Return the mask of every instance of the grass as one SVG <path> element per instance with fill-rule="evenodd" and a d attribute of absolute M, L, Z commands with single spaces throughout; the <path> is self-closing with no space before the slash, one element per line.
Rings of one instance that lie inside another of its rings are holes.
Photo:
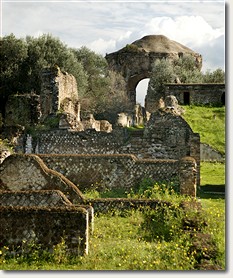
<path fill-rule="evenodd" d="M 191 127 L 193 131 L 200 134 L 200 139 L 202 143 L 208 144 L 223 154 L 225 154 L 225 107 L 217 107 L 195 106 L 182 106 L 185 112 L 182 116 L 188 123 Z"/>
<path fill-rule="evenodd" d="M 225 185 L 225 163 L 213 162 L 201 162 L 201 166 L 200 170 L 201 174 L 201 184 L 202 186 L 209 185 Z"/>
<path fill-rule="evenodd" d="M 181 196 L 175 193 L 175 186 L 153 183 L 149 180 L 144 180 L 136 190 L 128 193 L 128 197 L 161 198 L 163 200 L 174 200 L 173 206 L 162 207 L 155 210 L 135 211 L 130 211 L 123 216 L 117 210 L 114 214 L 101 214 L 95 217 L 95 227 L 94 232 L 90 237 L 90 247 L 88 256 L 78 257 L 70 257 L 66 254 L 64 241 L 56 247 L 53 254 L 44 251 L 37 248 L 28 255 L 17 255 L 12 258 L 6 258 L 2 249 L 0 259 L 1 269 L 8 270 L 192 270 L 201 269 L 208 262 L 215 269 L 225 269 L 225 200 L 199 199 L 204 209 L 201 213 L 197 209 L 182 210 L 179 205 L 182 201 L 190 201 L 189 197 Z M 211 236 L 211 241 L 200 238 L 200 234 Z M 125 192 L 115 192 L 111 195 L 122 194 L 125 196 Z M 204 242 L 199 246 L 200 239 Z"/>

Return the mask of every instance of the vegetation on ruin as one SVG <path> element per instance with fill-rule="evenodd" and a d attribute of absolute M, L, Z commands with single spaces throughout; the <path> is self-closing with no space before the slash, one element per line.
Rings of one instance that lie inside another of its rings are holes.
<path fill-rule="evenodd" d="M 193 131 L 200 134 L 200 141 L 209 145 L 220 152 L 220 153 L 225 154 L 225 107 L 218 107 L 196 106 L 182 106 L 185 112 L 182 116 L 189 124 Z"/>
<path fill-rule="evenodd" d="M 178 202 L 174 202 L 170 205 L 160 207 L 155 210 L 134 211 L 130 211 L 123 213 L 117 210 L 113 213 L 101 214 L 95 217 L 95 226 L 93 234 L 90 237 L 89 256 L 76 257 L 68 256 L 66 252 L 66 245 L 64 240 L 58 245 L 54 247 L 54 252 L 50 253 L 43 250 L 39 246 L 32 243 L 29 247 L 30 252 L 26 254 L 9 256 L 7 254 L 7 246 L 3 247 L 0 252 L 0 257 L 1 269 L 8 270 L 36 270 L 40 269 L 47 270 L 194 270 L 225 269 L 225 224 L 224 199 L 199 199 L 193 202 L 190 197 L 180 196 L 172 191 L 174 190 L 170 185 L 154 183 L 145 180 L 135 191 L 129 194 L 146 198 L 149 196 L 156 196 L 166 200 L 171 193 Z M 185 205 L 191 202 L 192 206 L 188 209 L 185 209 Z M 201 203 L 203 210 L 198 210 L 198 203 Z"/>
<path fill-rule="evenodd" d="M 0 113 L 2 111 L 9 95 L 18 93 L 20 94 L 33 92 L 39 95 L 41 88 L 41 72 L 46 67 L 58 67 L 62 70 L 71 74 L 76 78 L 79 97 L 82 106 L 82 110 L 91 113 L 97 113 L 104 112 L 108 107 L 108 110 L 121 111 L 128 107 L 128 100 L 124 93 L 126 84 L 122 76 L 109 70 L 107 62 L 103 56 L 96 53 L 85 47 L 78 48 L 70 48 L 58 38 L 54 37 L 48 33 L 36 38 L 30 36 L 18 39 L 12 34 L 0 39 L 0 56 L 2 69 L 0 75 L 0 81 L 1 85 L 0 92 Z"/>
<path fill-rule="evenodd" d="M 29 244 L 29 252 L 22 254 L 13 253 L 9 256 L 7 246 L 0 246 L 0 269 L 7 270 L 149 270 L 192 270 L 225 269 L 225 202 L 223 194 L 216 195 L 199 191 L 197 200 L 193 203 L 201 203 L 203 210 L 198 210 L 195 205 L 188 210 L 182 209 L 181 205 L 194 201 L 190 198 L 178 195 L 178 186 L 176 181 L 169 183 L 159 183 L 145 178 L 138 186 L 128 191 L 121 189 L 98 191 L 98 184 L 84 193 L 87 198 L 110 197 L 148 198 L 169 201 L 171 205 L 159 207 L 155 210 L 130 211 L 123 213 L 117 210 L 113 213 L 96 215 L 95 220 L 95 228 L 93 233 L 90 237 L 88 256 L 74 257 L 66 255 L 66 244 L 64 240 L 54 248 L 54 253 L 45 251 L 38 245 L 33 243 Z M 78 49 L 70 49 L 58 39 L 48 35 L 44 35 L 38 38 L 27 37 L 26 39 L 18 39 L 11 35 L 1 39 L 0 59 L 5 62 L 0 76 L 0 80 L 4 87 L 1 91 L 0 100 L 5 102 L 6 94 L 36 90 L 40 87 L 39 73 L 43 67 L 56 64 L 76 77 L 80 94 L 83 98 L 83 103 L 89 111 L 101 111 L 103 107 L 122 107 L 127 104 L 125 100 L 116 101 L 118 97 L 114 93 L 116 87 L 123 89 L 125 84 L 119 76 L 107 71 L 106 62 L 102 57 L 85 48 Z M 204 107 L 184 106 L 185 112 L 183 116 L 190 125 L 193 131 L 199 133 L 201 137 L 201 142 L 206 143 L 222 153 L 225 154 L 225 107 Z M 180 59 L 173 67 L 166 69 L 166 62 L 162 60 L 154 71 L 158 73 L 159 67 L 164 69 L 159 71 L 161 75 L 155 74 L 161 80 L 154 86 L 173 81 L 177 74 L 182 82 L 223 82 L 224 73 L 220 70 L 213 72 L 207 72 L 205 76 L 192 68 L 192 74 L 187 70 L 181 70 Z M 201 185 L 205 187 L 211 184 L 213 192 L 216 185 L 225 186 L 225 164 L 201 162 Z M 51 119 L 46 124 L 50 127 L 57 126 L 58 120 Z M 2 146 L 12 149 L 8 142 L 0 139 L 0 150 Z M 141 129 L 141 127 L 133 127 L 132 131 Z M 105 97 L 111 92 L 111 98 Z M 187 68 L 191 65 L 186 60 Z M 126 46 L 131 49 L 132 45 Z"/>
<path fill-rule="evenodd" d="M 166 59 L 156 60 L 153 66 L 152 73 L 149 84 L 149 89 L 152 88 L 156 93 L 164 91 L 164 84 L 169 83 L 175 83 L 173 82 L 180 83 L 225 83 L 225 72 L 219 68 L 214 71 L 207 70 L 205 73 L 201 72 L 197 67 L 196 63 L 194 59 L 191 55 L 186 55 L 180 58 L 170 61 Z"/>

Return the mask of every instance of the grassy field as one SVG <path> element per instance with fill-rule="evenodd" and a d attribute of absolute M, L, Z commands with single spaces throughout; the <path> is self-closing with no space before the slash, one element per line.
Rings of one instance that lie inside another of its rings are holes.
<path fill-rule="evenodd" d="M 213 107 L 191 106 L 182 106 L 185 112 L 182 116 L 188 122 L 191 127 L 193 131 L 200 134 L 200 138 L 202 143 L 207 143 L 215 149 L 219 151 L 223 154 L 225 154 L 225 107 Z"/>
<path fill-rule="evenodd" d="M 201 184 L 202 186 L 207 185 L 225 185 L 225 163 L 211 162 L 201 162 L 201 170 L 200 168 L 201 174 Z"/>
<path fill-rule="evenodd" d="M 53 254 L 44 251 L 39 248 L 32 249 L 31 253 L 27 255 L 16 255 L 10 258 L 6 255 L 7 248 L 0 250 L 0 268 L 6 270 L 170 270 L 225 269 L 225 199 L 198 198 L 197 202 L 200 202 L 203 208 L 201 212 L 195 209 L 191 209 L 184 211 L 179 204 L 183 201 L 190 201 L 190 198 L 181 196 L 177 194 L 169 187 L 163 184 L 154 183 L 147 183 L 147 188 L 144 183 L 137 191 L 128 193 L 128 197 L 139 197 L 137 196 L 167 200 L 173 200 L 173 206 L 164 206 L 159 209 L 154 210 L 136 211 L 130 211 L 123 213 L 117 210 L 113 213 L 96 215 L 94 232 L 90 237 L 90 247 L 88 256 L 78 257 L 67 257 L 65 250 L 65 241 L 55 247 Z M 102 195 L 93 191 L 88 195 L 97 196 Z M 119 192 L 110 193 L 110 192 L 102 194 L 117 195 L 119 198 Z M 210 240 L 205 236 L 210 235 Z"/>

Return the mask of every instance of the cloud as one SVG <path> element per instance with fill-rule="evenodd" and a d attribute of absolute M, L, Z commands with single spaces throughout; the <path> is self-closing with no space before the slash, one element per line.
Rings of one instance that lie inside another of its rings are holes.
<path fill-rule="evenodd" d="M 101 38 L 100 38 L 96 40 L 95 40 L 90 43 L 89 42 L 86 46 L 92 50 L 99 54 L 101 54 L 105 55 L 107 53 L 113 51 L 111 50 L 116 48 L 116 41 L 111 39 L 109 40 L 105 40 Z"/>
<path fill-rule="evenodd" d="M 20 0 L 16 2 L 3 2 L 3 35 L 13 33 L 18 37 L 24 37 L 27 35 L 37 36 L 43 33 L 50 33 L 59 38 L 69 46 L 78 48 L 82 46 L 86 46 L 103 55 L 116 51 L 128 44 L 148 34 L 163 34 L 169 38 L 181 43 L 202 54 L 205 60 L 209 63 L 208 66 L 214 67 L 223 63 L 224 57 L 223 51 L 224 51 L 223 41 L 224 33 L 224 3 L 204 2 L 173 2 L 169 1 L 163 2 L 140 1 L 136 2 L 120 2 L 112 1 L 97 3 L 91 1 L 83 2 L 74 2 L 70 1 L 62 2 L 20 2 Z M 213 59 L 208 62 L 207 59 Z M 217 55 L 215 51 L 219 51 Z"/>
<path fill-rule="evenodd" d="M 158 34 L 162 34 L 170 38 L 186 45 L 192 45 L 193 48 L 198 47 L 204 43 L 214 40 L 224 34 L 224 30 L 222 28 L 218 28 L 214 29 L 211 25 L 207 23 L 203 17 L 199 16 L 179 16 L 174 18 L 168 17 L 157 17 L 152 19 L 147 23 L 145 27 L 146 33 Z"/>

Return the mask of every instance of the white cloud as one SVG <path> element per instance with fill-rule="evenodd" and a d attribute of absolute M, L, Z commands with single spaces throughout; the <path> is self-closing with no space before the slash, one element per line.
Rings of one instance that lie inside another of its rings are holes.
<path fill-rule="evenodd" d="M 224 29 L 224 2 L 220 3 L 208 2 L 174 2 L 168 1 L 160 2 L 146 2 L 142 1 L 136 2 L 121 2 L 95 3 L 90 1 L 84 2 L 71 2 L 71 1 L 51 3 L 45 2 L 41 3 L 32 1 L 25 3 L 20 1 L 14 2 L 3 2 L 3 35 L 13 33 L 18 37 L 24 37 L 27 35 L 37 36 L 43 33 L 50 33 L 59 38 L 69 46 L 78 48 L 84 45 L 99 53 L 103 54 L 113 52 L 138 39 L 145 35 L 152 34 L 163 34 L 169 38 L 179 42 L 204 55 L 204 60 L 211 59 L 211 61 L 207 61 L 210 66 L 216 67 L 216 65 L 223 64 L 224 57 L 223 53 L 224 49 L 223 43 Z M 216 56 L 216 51 L 220 51 L 217 55 Z"/>
<path fill-rule="evenodd" d="M 105 40 L 101 38 L 97 39 L 92 42 L 87 44 L 86 46 L 92 50 L 99 54 L 105 55 L 106 53 L 111 52 L 114 48 L 115 50 L 116 45 L 116 41 L 111 39 L 109 40 Z"/>
<path fill-rule="evenodd" d="M 145 25 L 145 29 L 147 34 L 151 33 L 152 34 L 162 34 L 168 37 L 173 40 L 175 40 L 183 44 L 188 45 L 193 47 L 191 48 L 198 47 L 207 42 L 214 40 L 224 34 L 224 30 L 219 28 L 214 29 L 211 25 L 206 22 L 203 17 L 199 16 L 179 16 L 174 18 L 168 17 L 157 17 L 152 19 Z"/>

